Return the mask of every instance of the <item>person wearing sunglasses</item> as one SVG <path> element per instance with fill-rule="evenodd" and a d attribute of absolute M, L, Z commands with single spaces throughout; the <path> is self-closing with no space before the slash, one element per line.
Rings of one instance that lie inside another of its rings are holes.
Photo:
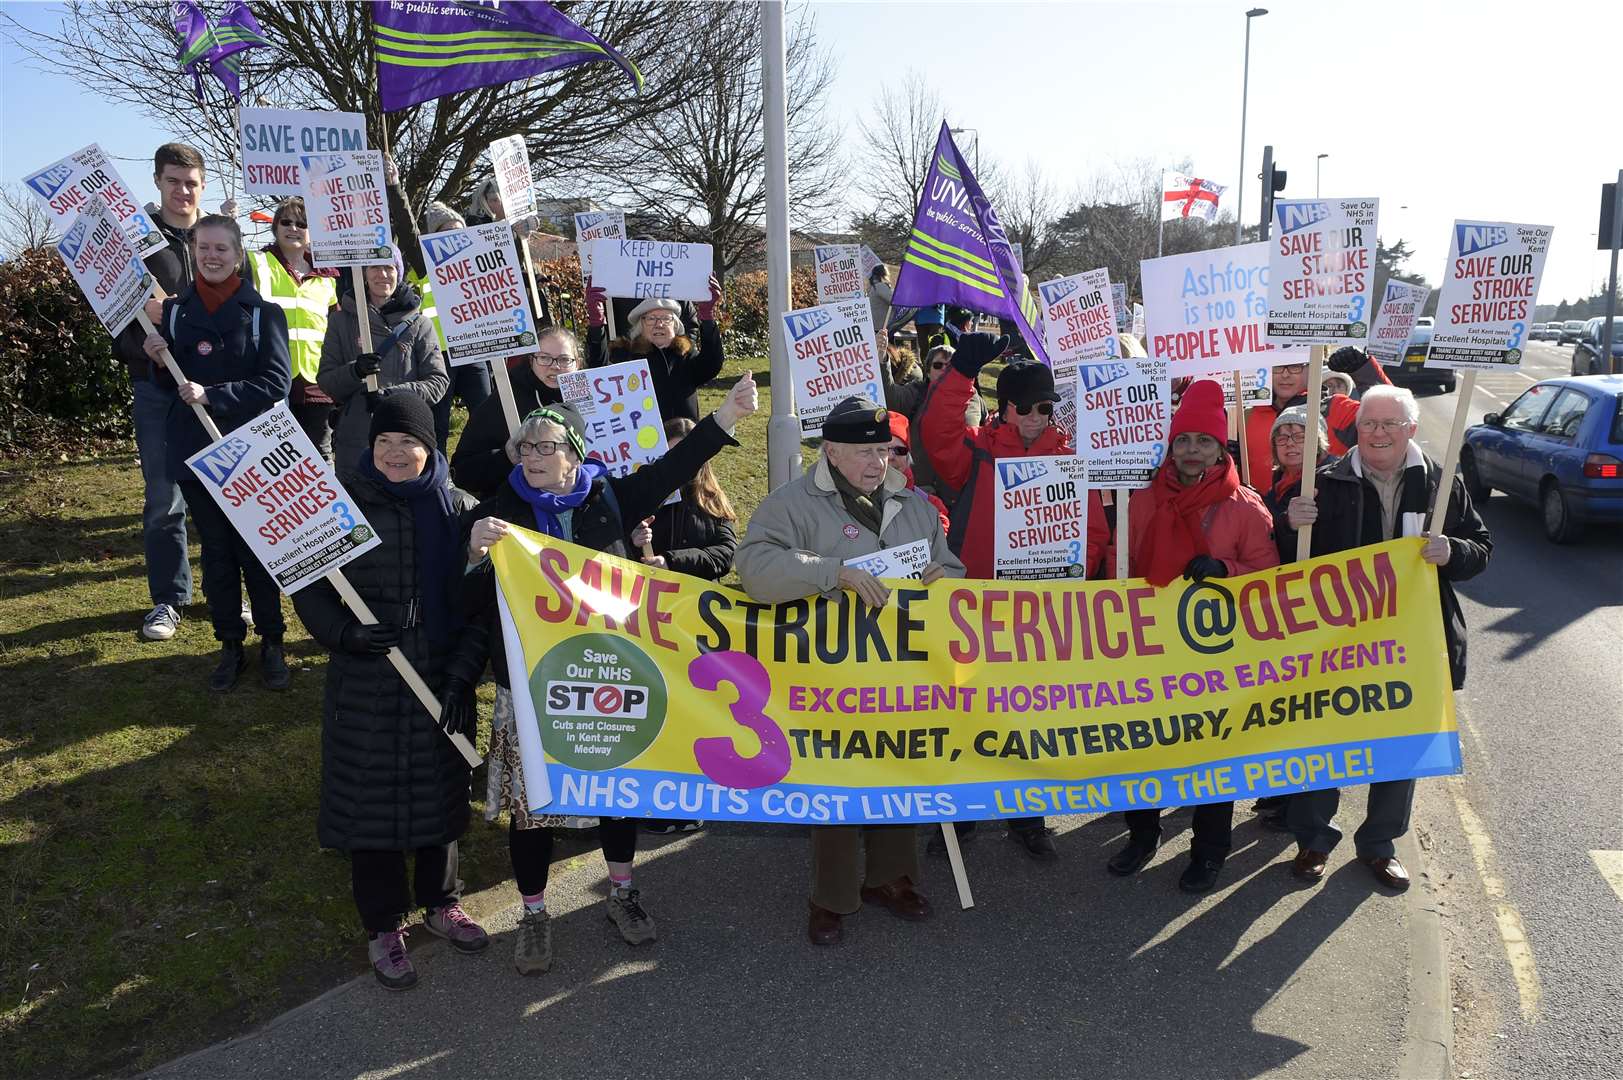
<path fill-rule="evenodd" d="M 471 413 L 451 457 L 451 472 L 457 485 L 484 500 L 504 486 L 513 466 L 506 449 L 510 431 L 500 398 L 492 395 Z M 509 373 L 518 415 L 523 417 L 534 410 L 561 403 L 560 377 L 579 368 L 580 346 L 575 334 L 561 327 L 543 327 L 539 333 L 535 352 L 524 358 L 525 362 Z"/>
<path fill-rule="evenodd" d="M 897 378 L 898 359 L 908 354 L 898 352 L 893 346 L 888 348 L 890 363 L 881 364 L 881 382 L 888 409 L 903 415 L 913 429 L 918 429 L 927 395 L 951 366 L 954 348 L 942 345 L 927 350 L 922 373 L 916 364 L 907 367 L 901 377 Z M 959 491 L 939 477 L 926 453 L 913 455 L 913 481 L 922 490 L 940 499 L 950 511 Z M 974 386 L 964 409 L 965 428 L 978 428 L 986 421 L 987 409 L 978 386 Z"/>
<path fill-rule="evenodd" d="M 611 476 L 603 464 L 586 456 L 586 422 L 572 406 L 561 404 L 531 411 L 505 445 L 511 468 L 503 486 L 473 510 L 473 523 L 464 536 L 467 560 L 463 597 L 471 618 L 481 620 L 496 642 L 501 636 L 496 579 L 488 552 L 514 525 L 630 561 L 636 557 L 627 539 L 633 525 L 655 514 L 667 498 L 694 480 L 706 463 L 728 446 L 738 446 L 732 434 L 738 422 L 758 409 L 758 391 L 747 371 L 716 409 L 658 459 L 623 477 Z M 505 651 L 496 647 L 490 657 L 497 688 L 487 772 L 486 818 L 493 821 L 502 812 L 509 814 L 509 852 L 522 906 L 513 964 L 524 975 L 540 975 L 552 965 L 552 930 L 544 896 L 553 849 L 552 827 L 597 827 L 611 886 L 604 911 L 627 943 L 635 945 L 655 940 L 657 929 L 631 879 L 637 843 L 636 818 L 568 818 L 531 812 L 525 793 L 517 724 Z"/>
<path fill-rule="evenodd" d="M 725 358 L 715 310 L 722 294 L 719 281 L 713 274 L 709 280 L 709 298 L 694 305 L 699 339 L 697 347 L 688 335 L 680 303 L 666 299 L 647 299 L 636 305 L 628 315 L 629 336 L 609 341 L 605 325 L 608 299 L 603 290 L 587 282 L 588 333 L 587 338 L 587 366 L 594 367 L 636 359 L 646 360 L 663 420 L 681 417 L 696 421 L 700 418 L 697 390 L 720 374 Z"/>
<path fill-rule="evenodd" d="M 307 217 L 303 199 L 296 196 L 282 200 L 273 210 L 273 243 L 248 255 L 253 284 L 261 298 L 279 306 L 287 319 L 293 382 L 288 398 L 293 415 L 322 456 L 331 461 L 334 400 L 316 383 L 330 310 L 337 301 L 336 285 L 337 269 L 316 269 L 311 261 Z"/>
<path fill-rule="evenodd" d="M 947 369 L 926 397 L 916 436 L 940 480 L 960 493 L 952 505 L 948 544 L 963 561 L 968 579 L 994 578 L 996 463 L 1003 459 L 1073 454 L 1070 438 L 1052 422 L 1055 403 L 1060 400 L 1049 366 L 1030 360 L 1017 360 L 1003 369 L 996 382 L 997 412 L 986 424 L 970 425 L 965 412 L 976 392 L 976 380 L 985 364 L 1005 354 L 1010 339 L 977 332 L 960 335 Z M 1109 527 L 1098 491 L 1088 492 L 1087 531 L 1083 570 L 1087 577 L 1097 576 L 1108 563 Z M 1042 817 L 1009 819 L 1009 837 L 1037 862 L 1050 863 L 1059 857 L 1051 833 Z M 961 838 L 973 835 L 974 823 L 962 822 L 956 827 Z M 944 844 L 933 839 L 929 851 L 945 854 Z"/>
<path fill-rule="evenodd" d="M 1130 573 L 1162 588 L 1178 578 L 1195 581 L 1239 575 L 1278 566 L 1280 559 L 1272 536 L 1272 518 L 1258 493 L 1241 484 L 1237 467 L 1226 448 L 1228 421 L 1222 385 L 1204 378 L 1188 385 L 1169 428 L 1170 452 L 1150 484 L 1130 497 Z M 1189 862 L 1177 885 L 1185 893 L 1204 893 L 1213 888 L 1232 846 L 1233 801 L 1201 804 L 1194 808 Z M 1163 838 L 1158 807 L 1125 811 L 1129 840 L 1106 864 L 1111 873 L 1125 878 L 1139 872 L 1155 854 Z"/>

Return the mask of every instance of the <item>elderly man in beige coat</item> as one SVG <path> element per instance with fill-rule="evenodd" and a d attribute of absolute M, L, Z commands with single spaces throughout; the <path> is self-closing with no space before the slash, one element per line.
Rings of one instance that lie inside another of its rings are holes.
<path fill-rule="evenodd" d="M 756 509 L 734 561 L 744 588 L 756 601 L 775 603 L 850 589 L 865 604 L 878 608 L 889 601 L 889 590 L 869 573 L 845 564 L 849 560 L 925 539 L 932 554 L 920 581 L 927 586 L 945 576 L 963 577 L 965 567 L 948 548 L 937 510 L 924 496 L 908 488 L 904 475 L 890 466 L 891 434 L 886 410 L 870 400 L 854 396 L 838 404 L 823 423 L 823 458 L 800 478 L 772 492 Z M 842 917 L 855 913 L 864 901 L 880 904 L 901 918 L 920 921 L 930 915 L 930 903 L 914 889 L 919 877 L 915 826 L 909 825 L 827 826 L 813 828 L 813 881 L 808 932 L 813 944 L 832 945 L 843 939 Z M 858 871 L 858 856 L 866 835 L 865 871 Z"/>

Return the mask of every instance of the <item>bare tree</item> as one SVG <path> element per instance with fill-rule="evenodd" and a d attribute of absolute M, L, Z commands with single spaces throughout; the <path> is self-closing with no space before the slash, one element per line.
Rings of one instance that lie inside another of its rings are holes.
<path fill-rule="evenodd" d="M 874 229 L 875 251 L 888 259 L 898 257 L 921 197 L 944 114 L 939 97 L 918 72 L 910 69 L 898 87 L 882 86 L 872 114 L 858 122 L 859 159 L 855 183 L 859 191 L 874 205 L 872 210 L 858 218 L 857 228 L 866 235 Z M 886 241 L 881 234 L 888 233 L 894 238 Z"/>
<path fill-rule="evenodd" d="M 359 111 L 366 113 L 371 146 L 391 148 L 399 167 L 407 207 L 393 215 L 397 239 L 408 252 L 416 249 L 416 228 L 409 208 L 433 198 L 456 202 L 472 188 L 483 168 L 479 160 L 493 139 L 524 134 L 538 176 L 563 175 L 581 167 L 623 128 L 658 115 L 698 89 L 669 31 L 680 21 L 685 6 L 672 0 L 558 1 L 556 7 L 637 62 L 646 80 L 640 96 L 618 67 L 604 63 L 582 64 L 520 82 L 462 92 L 385 115 L 380 109 L 370 21 L 364 4 L 260 0 L 254 13 L 274 47 L 245 52 L 244 101 L 281 107 Z M 215 86 L 206 104 L 197 104 L 174 60 L 177 43 L 168 3 L 138 0 L 69 0 L 56 34 L 38 34 L 5 15 L 13 41 L 48 69 L 68 73 L 108 102 L 136 107 L 223 162 L 236 159 L 237 125 L 229 99 Z"/>
<path fill-rule="evenodd" d="M 52 217 L 29 192 L 20 185 L 7 184 L 0 188 L 0 256 L 11 258 L 30 250 L 54 245 L 58 238 Z"/>
<path fill-rule="evenodd" d="M 736 3 L 688 7 L 676 36 L 689 45 L 684 67 L 694 92 L 680 96 L 666 111 L 625 126 L 616 142 L 600 151 L 590 171 L 590 185 L 655 225 L 663 235 L 698 239 L 713 244 L 715 272 L 722 277 L 763 242 L 766 187 L 761 68 L 761 22 L 759 5 Z M 797 226 L 818 223 L 840 200 L 836 138 L 826 121 L 825 104 L 836 73 L 828 51 L 819 43 L 810 10 L 802 8 L 788 30 L 786 52 L 788 174 L 794 189 L 790 204 Z"/>
<path fill-rule="evenodd" d="M 1023 171 L 1011 181 L 1003 182 L 993 203 L 1009 241 L 1020 244 L 1023 252 L 1022 268 L 1033 280 L 1053 263 L 1060 247 L 1055 227 L 1061 212 L 1061 200 L 1053 186 L 1044 176 L 1036 161 L 1028 158 Z"/>

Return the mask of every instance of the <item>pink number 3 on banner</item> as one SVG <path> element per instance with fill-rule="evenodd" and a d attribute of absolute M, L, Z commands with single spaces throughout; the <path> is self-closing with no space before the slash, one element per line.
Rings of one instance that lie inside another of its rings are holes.
<path fill-rule="evenodd" d="M 758 735 L 761 745 L 759 753 L 750 759 L 739 755 L 730 737 L 711 737 L 694 740 L 695 758 L 702 772 L 715 783 L 739 789 L 752 789 L 776 784 L 786 776 L 790 767 L 789 749 L 784 731 L 763 712 L 770 698 L 771 682 L 769 673 L 755 657 L 737 651 L 718 651 L 699 656 L 689 664 L 689 677 L 692 685 L 700 690 L 715 691 L 724 681 L 738 690 L 738 700 L 729 706 L 734 722 Z"/>

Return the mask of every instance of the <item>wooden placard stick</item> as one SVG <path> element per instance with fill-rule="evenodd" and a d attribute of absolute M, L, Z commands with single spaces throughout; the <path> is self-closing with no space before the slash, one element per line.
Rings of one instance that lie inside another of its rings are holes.
<path fill-rule="evenodd" d="M 204 405 L 199 402 L 192 402 L 191 406 L 209 436 L 211 442 L 218 441 L 222 434 Z M 166 346 L 160 353 L 161 359 L 177 387 L 189 381 Z M 137 310 L 136 318 L 148 335 L 157 335 L 158 331 L 144 310 Z"/>
<path fill-rule="evenodd" d="M 1249 487 L 1251 483 L 1247 428 L 1243 390 L 1243 379 L 1241 370 L 1234 370 L 1233 375 L 1235 406 L 1234 410 L 1236 439 L 1239 449 L 1241 482 Z"/>
<path fill-rule="evenodd" d="M 975 906 L 955 829 L 951 822 L 944 822 L 940 825 L 949 862 L 957 889 L 961 907 L 966 910 Z"/>
<path fill-rule="evenodd" d="M 1311 348 L 1307 394 L 1308 423 L 1304 430 L 1301 489 L 1301 497 L 1311 500 L 1316 497 L 1316 473 L 1319 429 L 1317 422 L 1320 415 L 1320 399 L 1322 395 L 1325 346 L 1316 345 Z M 1312 524 L 1298 530 L 1296 559 L 1303 562 L 1311 557 Z"/>
<path fill-rule="evenodd" d="M 362 353 L 373 353 L 373 341 L 370 324 L 370 308 L 363 266 L 356 264 L 351 266 L 352 282 Z M 368 375 L 365 379 L 367 392 L 374 393 L 378 391 L 378 380 L 376 375 Z"/>
<path fill-rule="evenodd" d="M 1425 536 L 1442 536 L 1451 500 L 1453 483 L 1469 410 L 1474 393 L 1477 372 L 1473 369 L 1466 369 L 1457 397 L 1456 409 L 1449 440 L 1441 464 L 1441 471 L 1438 491 L 1426 524 Z"/>

